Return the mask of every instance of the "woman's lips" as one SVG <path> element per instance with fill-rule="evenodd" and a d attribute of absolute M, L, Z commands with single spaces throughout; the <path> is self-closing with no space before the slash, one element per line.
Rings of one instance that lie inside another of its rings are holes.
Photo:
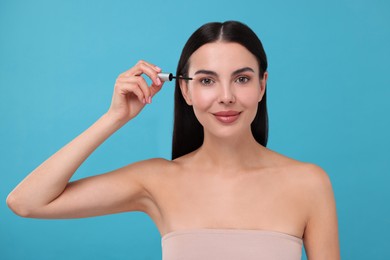
<path fill-rule="evenodd" d="M 219 111 L 221 112 L 213 113 L 213 114 L 216 118 L 218 120 L 223 123 L 232 123 L 237 120 L 241 112 L 235 111 Z"/>

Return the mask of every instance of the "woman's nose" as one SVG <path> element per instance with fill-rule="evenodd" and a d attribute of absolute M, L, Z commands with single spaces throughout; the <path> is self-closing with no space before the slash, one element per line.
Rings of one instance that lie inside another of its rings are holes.
<path fill-rule="evenodd" d="M 227 104 L 231 104 L 235 102 L 235 97 L 234 92 L 231 86 L 227 84 L 222 86 L 221 85 L 221 89 L 219 97 L 219 103 Z"/>

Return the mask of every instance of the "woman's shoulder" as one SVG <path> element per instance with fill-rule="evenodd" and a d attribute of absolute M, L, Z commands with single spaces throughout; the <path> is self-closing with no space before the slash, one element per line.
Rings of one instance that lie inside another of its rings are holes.
<path fill-rule="evenodd" d="M 288 191 L 290 198 L 296 198 L 301 204 L 303 209 L 307 209 L 306 212 L 311 212 L 321 205 L 327 208 L 333 207 L 334 202 L 334 197 L 333 190 L 330 178 L 323 168 L 313 163 L 299 161 L 277 153 L 273 154 L 274 159 L 278 159 L 270 172 L 274 173 L 275 181 L 280 189 L 281 190 Z"/>
<path fill-rule="evenodd" d="M 148 173 L 163 172 L 170 168 L 175 167 L 175 162 L 167 159 L 161 158 L 149 158 L 151 159 L 147 159 L 135 162 L 128 165 L 127 167 L 132 169 L 137 168 L 143 173 Z"/>
<path fill-rule="evenodd" d="M 313 195 L 316 194 L 324 194 L 325 191 L 330 192 L 332 191 L 330 177 L 323 168 L 313 163 L 299 162 L 295 167 L 293 172 L 294 176 L 301 185 L 308 191 Z"/>
<path fill-rule="evenodd" d="M 311 187 L 315 189 L 319 187 L 330 186 L 330 180 L 328 175 L 324 169 L 318 165 L 310 162 L 305 162 L 294 159 L 281 154 L 270 150 L 271 155 L 273 163 L 271 167 L 274 168 L 288 176 L 295 181 L 299 182 L 303 184 L 308 187 Z"/>

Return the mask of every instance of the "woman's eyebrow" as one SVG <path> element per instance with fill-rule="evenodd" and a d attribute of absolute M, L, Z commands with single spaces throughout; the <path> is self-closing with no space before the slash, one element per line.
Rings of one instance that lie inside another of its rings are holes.
<path fill-rule="evenodd" d="M 205 74 L 215 76 L 217 77 L 218 75 L 215 71 L 207 70 L 201 69 L 203 70 L 199 70 L 194 73 L 194 75 L 201 74 Z M 241 68 L 236 70 L 232 73 L 232 75 L 236 75 L 247 71 L 254 72 L 254 70 L 252 68 L 248 67 L 243 67 L 245 68 Z"/>
<path fill-rule="evenodd" d="M 239 69 L 233 72 L 232 75 L 236 75 L 244 72 L 249 71 L 254 73 L 254 70 L 252 68 L 248 67 L 244 67 L 244 68 Z"/>
<path fill-rule="evenodd" d="M 203 70 L 199 70 L 194 73 L 194 75 L 201 74 L 205 74 L 214 76 L 218 76 L 219 75 L 215 72 L 210 70 L 205 70 L 201 69 Z"/>

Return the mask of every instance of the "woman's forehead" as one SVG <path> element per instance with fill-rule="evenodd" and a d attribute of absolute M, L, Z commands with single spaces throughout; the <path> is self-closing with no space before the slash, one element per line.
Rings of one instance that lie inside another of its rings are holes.
<path fill-rule="evenodd" d="M 215 42 L 203 45 L 192 54 L 189 61 L 189 74 L 193 73 L 198 70 L 203 69 L 215 71 L 233 71 L 238 68 L 249 67 L 253 68 L 257 73 L 259 69 L 257 60 L 255 56 L 243 46 L 241 44 L 232 42 Z"/>

